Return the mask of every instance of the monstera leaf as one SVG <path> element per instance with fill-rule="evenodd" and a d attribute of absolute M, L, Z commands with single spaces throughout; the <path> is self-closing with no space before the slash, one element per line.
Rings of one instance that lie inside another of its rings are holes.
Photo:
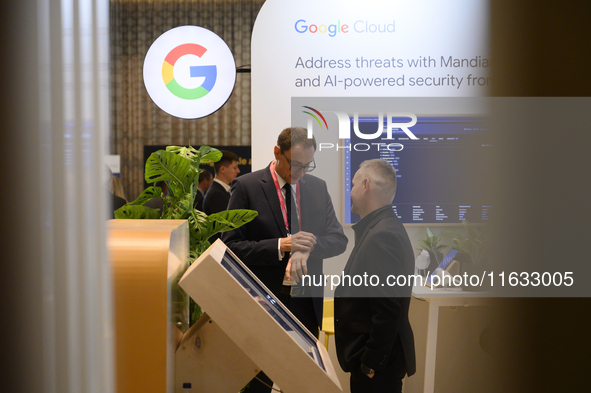
<path fill-rule="evenodd" d="M 197 235 L 199 239 L 203 241 L 218 233 L 229 231 L 237 228 L 244 224 L 253 220 L 258 214 L 256 211 L 243 209 L 239 209 L 233 210 L 224 211 L 207 216 L 207 222 L 199 221 L 195 223 L 198 227 Z"/>
<path fill-rule="evenodd" d="M 150 186 L 143 191 L 135 200 L 123 206 L 115 211 L 115 219 L 156 219 L 160 218 L 160 211 L 143 205 L 144 203 L 153 198 L 161 196 L 162 192 L 161 188 L 159 187 Z"/>
<path fill-rule="evenodd" d="M 177 155 L 190 161 L 191 163 L 191 169 L 196 173 L 197 177 L 202 170 L 199 168 L 200 162 L 200 152 L 191 146 L 187 147 L 183 146 L 167 146 L 166 151 L 173 153 Z"/>
<path fill-rule="evenodd" d="M 224 211 L 207 216 L 206 214 L 195 209 L 194 208 L 189 219 L 190 234 L 192 247 L 191 248 L 191 263 L 208 248 L 212 244 L 208 241 L 213 235 L 235 229 L 253 220 L 259 213 L 253 210 L 241 209 Z"/>
<path fill-rule="evenodd" d="M 168 146 L 166 150 L 189 160 L 192 162 L 192 166 L 195 171 L 199 173 L 202 171 L 199 167 L 200 164 L 207 164 L 219 161 L 222 156 L 222 152 L 217 149 L 207 146 L 202 146 L 197 150 L 191 146 L 187 147 L 181 146 Z"/>
<path fill-rule="evenodd" d="M 115 211 L 115 219 L 156 219 L 160 218 L 160 214 L 158 210 L 145 206 L 128 204 L 120 208 Z"/>
<path fill-rule="evenodd" d="M 192 161 L 169 151 L 160 150 L 151 154 L 146 163 L 145 172 L 145 176 L 146 182 L 151 183 L 159 181 L 168 181 L 169 189 L 173 195 L 179 195 L 188 193 L 196 178 L 197 173 L 192 169 Z"/>
<path fill-rule="evenodd" d="M 199 154 L 199 153 L 196 149 L 191 146 L 187 147 L 183 146 L 167 146 L 166 151 L 173 153 L 181 157 L 188 159 L 192 161 L 198 159 L 200 155 Z"/>
<path fill-rule="evenodd" d="M 203 239 L 202 233 L 200 233 L 200 228 L 206 228 L 208 221 L 208 216 L 204 213 L 196 209 L 192 209 L 189 216 L 188 220 L 190 231 L 189 229 L 190 243 L 191 244 L 190 251 L 190 264 L 194 261 L 211 245 L 209 241 Z"/>
<path fill-rule="evenodd" d="M 159 187 L 151 186 L 147 188 L 133 201 L 128 203 L 130 204 L 128 205 L 142 205 L 149 200 L 157 197 L 161 197 L 162 193 L 162 189 Z"/>
<path fill-rule="evenodd" d="M 193 194 L 189 193 L 188 194 L 184 194 L 178 197 L 167 196 L 163 198 L 165 207 L 162 217 L 164 219 L 188 219 L 190 216 L 192 210 L 194 210 L 193 204 L 194 202 Z"/>
<path fill-rule="evenodd" d="M 205 164 L 211 163 L 219 161 L 222 157 L 223 153 L 217 149 L 209 147 L 210 146 L 201 146 L 199 150 L 200 158 L 200 163 Z"/>

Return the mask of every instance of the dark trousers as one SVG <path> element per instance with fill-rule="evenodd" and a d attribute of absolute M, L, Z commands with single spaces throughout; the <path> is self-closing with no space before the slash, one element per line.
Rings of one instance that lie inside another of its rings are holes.
<path fill-rule="evenodd" d="M 312 334 L 314 336 L 318 339 L 319 333 L 319 325 L 323 322 L 317 320 L 316 314 L 313 303 L 313 299 L 309 297 L 292 297 L 289 302 L 290 302 L 288 308 L 298 319 Z"/>
<path fill-rule="evenodd" d="M 377 374 L 372 378 L 370 378 L 359 371 L 351 373 L 350 388 L 351 393 L 401 393 L 402 389 L 402 379 L 396 379 L 390 376 Z"/>
<path fill-rule="evenodd" d="M 350 386 L 351 393 L 401 393 L 402 389 L 402 380 L 406 373 L 404 367 L 401 369 L 394 364 L 392 364 L 383 370 L 375 373 L 374 378 L 370 378 L 359 370 L 351 371 Z"/>

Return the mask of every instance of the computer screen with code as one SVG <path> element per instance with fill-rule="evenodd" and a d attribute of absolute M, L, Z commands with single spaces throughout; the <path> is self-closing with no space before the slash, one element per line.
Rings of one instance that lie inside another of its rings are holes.
<path fill-rule="evenodd" d="M 373 134 L 381 126 L 384 130 L 380 139 L 370 140 L 359 138 L 354 131 L 354 118 L 351 118 L 351 138 L 344 141 L 344 212 L 345 224 L 353 224 L 359 220 L 359 216 L 351 212 L 351 181 L 361 162 L 370 159 L 380 158 L 386 160 L 397 170 L 397 193 L 391 206 L 403 223 L 433 224 L 457 224 L 464 220 L 474 223 L 481 223 L 489 221 L 491 191 L 487 180 L 491 170 L 492 146 L 490 140 L 490 131 L 485 116 L 417 116 L 417 123 L 408 129 L 419 139 L 414 140 L 400 130 L 395 130 L 391 139 L 387 139 L 385 124 L 379 125 L 377 116 L 358 118 L 359 131 L 364 134 Z"/>

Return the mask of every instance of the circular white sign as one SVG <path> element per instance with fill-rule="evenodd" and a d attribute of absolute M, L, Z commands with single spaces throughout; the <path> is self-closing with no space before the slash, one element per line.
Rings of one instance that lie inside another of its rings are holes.
<path fill-rule="evenodd" d="M 173 116 L 186 119 L 194 119 L 204 117 L 214 112 L 225 104 L 231 94 L 235 84 L 236 76 L 236 68 L 233 56 L 229 48 L 221 38 L 209 30 L 195 26 L 181 26 L 170 30 L 164 33 L 154 41 L 146 54 L 143 71 L 144 83 L 148 93 L 155 104 L 164 111 Z"/>

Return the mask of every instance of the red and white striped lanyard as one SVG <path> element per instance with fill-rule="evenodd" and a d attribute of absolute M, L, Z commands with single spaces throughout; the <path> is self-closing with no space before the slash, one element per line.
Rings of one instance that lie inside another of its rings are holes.
<path fill-rule="evenodd" d="M 278 198 L 280 202 L 282 213 L 284 221 L 288 235 L 290 235 L 290 232 L 287 215 L 287 211 L 285 201 L 275 170 L 275 160 L 270 165 L 270 169 L 276 189 L 278 194 Z M 300 196 L 300 192 L 299 181 L 296 185 L 296 201 L 298 212 L 298 220 L 299 228 L 301 228 L 301 211 Z"/>

